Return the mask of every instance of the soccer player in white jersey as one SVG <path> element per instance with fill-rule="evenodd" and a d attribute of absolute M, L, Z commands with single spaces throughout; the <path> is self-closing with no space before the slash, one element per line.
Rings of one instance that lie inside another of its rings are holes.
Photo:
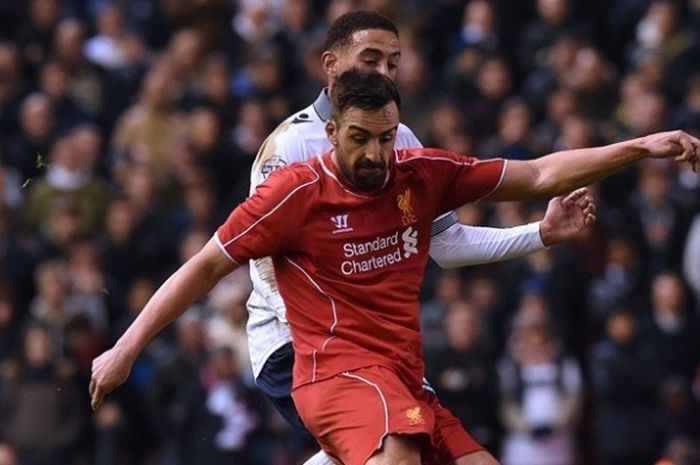
<path fill-rule="evenodd" d="M 327 152 L 331 147 L 325 132 L 325 126 L 331 115 L 331 102 L 328 93 L 338 75 L 351 68 L 372 69 L 395 80 L 400 54 L 398 32 L 393 22 L 378 14 L 365 11 L 347 13 L 335 20 L 328 30 L 322 64 L 328 77 L 328 87 L 322 91 L 314 103 L 294 114 L 278 126 L 265 141 L 259 151 L 251 171 L 251 193 L 273 171 Z M 270 257 L 253 261 L 249 270 L 254 287 L 247 305 L 249 313 L 247 328 L 250 358 L 257 385 L 295 429 L 305 434 L 305 428 L 299 419 L 291 397 L 292 381 L 292 369 L 294 357 L 284 304 L 279 294 Z M 578 231 L 571 226 L 569 215 L 581 214 L 571 203 L 562 205 L 560 198 L 551 203 L 544 221 L 508 229 L 472 227 L 459 224 L 454 213 L 443 215 L 433 225 L 430 254 L 441 267 L 464 266 L 513 258 L 542 248 L 575 235 Z M 396 138 L 396 148 L 422 148 L 421 143 L 407 126 L 400 124 Z M 306 464 L 332 464 L 321 452 Z"/>

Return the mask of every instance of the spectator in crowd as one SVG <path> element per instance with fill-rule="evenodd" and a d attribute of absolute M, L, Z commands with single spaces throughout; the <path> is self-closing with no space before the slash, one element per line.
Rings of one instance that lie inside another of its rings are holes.
<path fill-rule="evenodd" d="M 199 373 L 179 386 L 175 408 L 180 408 L 182 417 L 180 441 L 182 445 L 180 459 L 182 464 L 203 465 L 225 465 L 233 463 L 244 465 L 251 465 L 254 449 L 250 441 L 250 435 L 258 425 L 259 419 L 250 406 L 256 396 L 246 386 L 236 368 L 235 356 L 229 348 L 219 348 L 213 350 Z"/>
<path fill-rule="evenodd" d="M 700 361 L 700 327 L 698 323 L 698 316 L 690 310 L 686 293 L 685 284 L 677 273 L 665 270 L 654 277 L 651 283 L 651 310 L 642 323 L 641 332 L 647 340 L 660 349 L 658 354 L 661 368 L 661 375 L 664 380 L 673 377 L 683 379 L 689 386 Z"/>
<path fill-rule="evenodd" d="M 637 249 L 646 254 L 647 272 L 651 276 L 665 269 L 680 270 L 684 244 L 682 239 L 686 236 L 689 225 L 688 214 L 677 203 L 672 195 L 672 175 L 673 167 L 666 164 L 649 163 L 640 166 L 637 187 L 633 192 L 630 199 L 630 210 L 628 224 L 633 225 L 633 230 L 640 232 L 639 237 L 634 237 L 638 242 Z"/>
<path fill-rule="evenodd" d="M 535 66 L 543 64 L 547 48 L 556 40 L 563 35 L 574 35 L 585 38 L 588 34 L 588 27 L 577 17 L 575 9 L 575 2 L 568 0 L 536 0 L 538 18 L 524 25 L 519 42 L 519 64 L 526 70 L 531 70 Z"/>
<path fill-rule="evenodd" d="M 176 77 L 171 66 L 166 63 L 161 63 L 150 70 L 144 81 L 138 101 L 125 111 L 114 129 L 112 146 L 122 164 L 118 168 L 124 173 L 117 173 L 123 183 L 132 174 L 131 169 L 139 169 L 139 165 L 149 170 L 153 178 L 155 191 L 161 201 L 172 202 L 176 194 L 173 190 L 175 181 L 171 165 L 171 154 L 179 141 L 184 127 L 183 115 L 175 108 Z"/>
<path fill-rule="evenodd" d="M 103 78 L 98 67 L 88 60 L 84 52 L 85 48 L 86 28 L 83 22 L 75 18 L 65 18 L 60 21 L 56 28 L 54 39 L 54 58 L 64 65 L 70 76 L 69 93 L 86 113 L 93 118 L 97 117 L 101 114 L 103 107 Z"/>
<path fill-rule="evenodd" d="M 84 52 L 87 59 L 99 66 L 109 69 L 116 69 L 124 67 L 127 63 L 125 47 L 124 43 L 126 34 L 123 11 L 118 4 L 106 3 L 101 6 L 96 19 L 96 34 L 86 41 L 84 45 Z"/>
<path fill-rule="evenodd" d="M 652 463 L 659 456 L 661 444 L 661 431 L 659 413 L 660 362 L 654 346 L 640 336 L 636 316 L 627 309 L 619 307 L 606 318 L 606 335 L 592 347 L 589 360 L 592 386 L 593 432 L 596 449 L 603 465 L 637 465 L 643 463 Z"/>
<path fill-rule="evenodd" d="M 89 237 L 95 235 L 102 226 L 103 216 L 108 200 L 108 190 L 104 181 L 96 176 L 95 169 L 96 160 L 94 160 L 95 153 L 91 153 L 83 149 L 73 134 L 61 138 L 55 143 L 47 161 L 49 165 L 45 175 L 33 183 L 28 191 L 26 211 L 27 219 L 32 226 L 41 231 L 54 242 L 60 242 L 51 237 L 50 225 L 51 213 L 60 204 L 69 204 L 76 209 L 78 220 L 78 236 Z"/>
<path fill-rule="evenodd" d="M 522 312 L 515 318 L 507 352 L 498 365 L 501 398 L 499 412 L 505 431 L 501 460 L 504 465 L 570 465 L 575 464 L 579 455 L 575 434 L 582 411 L 583 395 L 582 375 L 577 361 L 565 353 L 548 325 L 546 317 Z"/>
<path fill-rule="evenodd" d="M 638 303 L 642 300 L 641 291 L 643 283 L 642 266 L 633 243 L 629 239 L 622 237 L 615 237 L 610 239 L 606 251 L 606 259 L 603 274 L 592 281 L 588 294 L 588 314 L 589 322 L 595 327 L 599 327 L 617 307 Z"/>
<path fill-rule="evenodd" d="M 435 294 L 434 298 L 423 303 L 421 307 L 421 329 L 424 335 L 424 343 L 426 347 L 431 349 L 445 346 L 443 322 L 449 306 L 458 301 L 462 296 L 464 283 L 461 275 L 458 270 L 450 270 L 440 274 L 436 281 Z"/>
<path fill-rule="evenodd" d="M 86 412 L 75 377 L 76 371 L 73 361 L 61 358 L 54 345 L 50 331 L 40 325 L 31 325 L 24 334 L 22 354 L 4 366 L 2 379 L 3 391 L 0 397 L 0 432 L 17 451 L 20 463 L 42 465 L 70 465 L 77 456 L 85 457 L 88 450 L 80 447 L 80 434 L 86 420 Z"/>
<path fill-rule="evenodd" d="M 681 449 L 688 449 L 697 451 L 697 442 L 700 438 L 700 426 L 696 420 L 700 414 L 700 406 L 697 399 L 692 396 L 690 386 L 685 378 L 672 376 L 665 379 L 662 384 L 660 390 L 662 411 L 662 421 L 664 450 L 673 451 L 680 455 L 693 455 L 690 453 L 682 454 Z M 678 461 L 675 463 L 686 463 L 687 459 Z"/>
<path fill-rule="evenodd" d="M 451 302 L 444 317 L 443 331 L 446 343 L 443 348 L 427 352 L 426 357 L 432 361 L 427 371 L 427 378 L 433 381 L 436 392 L 443 405 L 455 414 L 477 440 L 490 450 L 497 450 L 499 434 L 499 426 L 496 414 L 497 408 L 497 379 L 492 356 L 485 341 L 486 336 L 483 331 L 482 317 L 474 305 L 468 300 L 460 298 Z"/>
<path fill-rule="evenodd" d="M 248 339 L 245 326 L 248 317 L 246 302 L 252 289 L 248 274 L 248 270 L 244 267 L 226 278 L 210 292 L 206 305 L 214 313 L 207 325 L 207 338 L 212 347 L 228 347 L 234 356 L 236 370 L 248 385 L 253 385 L 255 380 L 251 378 L 252 371 L 248 349 Z"/>
<path fill-rule="evenodd" d="M 17 120 L 18 120 L 19 109 L 24 90 L 25 83 L 23 83 L 21 66 L 22 62 L 18 49 L 10 42 L 0 42 L 0 74 L 2 78 L 0 81 L 0 139 L 5 140 L 13 134 L 18 128 Z M 3 148 L 0 152 L 2 154 L 6 148 Z M 0 160 L 5 159 L 0 154 Z"/>
<path fill-rule="evenodd" d="M 694 294 L 697 308 L 696 314 L 700 314 L 700 214 L 697 214 L 693 220 L 687 236 L 684 252 L 683 265 L 683 274 L 687 282 Z"/>
<path fill-rule="evenodd" d="M 16 168 L 19 172 L 23 183 L 32 182 L 35 177 L 40 174 L 53 142 L 55 119 L 54 109 L 49 98 L 41 93 L 32 93 L 23 99 L 20 110 L 19 132 L 8 141 L 5 158 L 5 162 L 8 166 Z"/>
<path fill-rule="evenodd" d="M 0 366 L 9 359 L 14 356 L 18 348 L 19 339 L 19 329 L 21 321 L 13 294 L 11 285 L 0 277 Z"/>

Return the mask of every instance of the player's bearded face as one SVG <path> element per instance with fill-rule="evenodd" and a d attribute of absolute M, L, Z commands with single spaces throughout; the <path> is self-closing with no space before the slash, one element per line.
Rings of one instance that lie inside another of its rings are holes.
<path fill-rule="evenodd" d="M 349 108 L 333 128 L 334 134 L 330 134 L 331 140 L 335 140 L 335 160 L 344 181 L 358 191 L 369 192 L 379 190 L 385 183 L 394 148 L 397 127 L 399 121 L 398 110 L 394 102 L 378 110 L 364 110 L 356 108 Z"/>

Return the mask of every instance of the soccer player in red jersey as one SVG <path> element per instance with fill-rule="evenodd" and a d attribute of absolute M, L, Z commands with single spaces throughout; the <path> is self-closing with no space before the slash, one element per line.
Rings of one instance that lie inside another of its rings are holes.
<path fill-rule="evenodd" d="M 644 158 L 673 158 L 695 164 L 700 154 L 700 141 L 680 131 L 660 133 L 602 147 L 565 151 L 528 161 L 496 159 L 483 161 L 436 149 L 394 150 L 394 139 L 399 120 L 400 99 L 393 82 L 380 74 L 351 71 L 341 75 L 332 93 L 333 113 L 326 130 L 334 149 L 308 162 L 294 164 L 271 175 L 248 200 L 235 209 L 207 245 L 164 283 L 115 346 L 94 360 L 90 390 L 93 408 L 99 407 L 105 394 L 124 382 L 139 351 L 160 330 L 240 264 L 254 257 L 271 256 L 287 311 L 296 353 L 293 396 L 301 417 L 325 451 L 346 465 L 430 464 L 485 465 L 498 462 L 472 440 L 456 419 L 422 388 L 423 363 L 418 313 L 418 292 L 428 254 L 431 221 L 442 212 L 475 200 L 516 200 L 560 194 L 591 183 Z M 594 220 L 595 207 L 587 203 L 585 221 Z"/>

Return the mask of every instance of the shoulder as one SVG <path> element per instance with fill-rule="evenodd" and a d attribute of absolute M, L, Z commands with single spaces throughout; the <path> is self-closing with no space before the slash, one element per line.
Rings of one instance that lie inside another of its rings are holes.
<path fill-rule="evenodd" d="M 325 138 L 325 125 L 313 108 L 313 105 L 295 113 L 277 126 L 270 135 L 266 138 L 258 152 L 251 173 L 253 186 L 267 178 L 270 173 L 296 162 L 308 160 L 312 156 L 316 154 L 315 141 Z"/>
<path fill-rule="evenodd" d="M 314 109 L 311 105 L 293 114 L 277 126 L 273 132 L 268 136 L 268 140 L 276 142 L 278 148 L 283 150 L 289 146 L 295 147 L 307 140 L 315 138 L 320 136 L 325 137 L 325 123 L 321 119 Z"/>

